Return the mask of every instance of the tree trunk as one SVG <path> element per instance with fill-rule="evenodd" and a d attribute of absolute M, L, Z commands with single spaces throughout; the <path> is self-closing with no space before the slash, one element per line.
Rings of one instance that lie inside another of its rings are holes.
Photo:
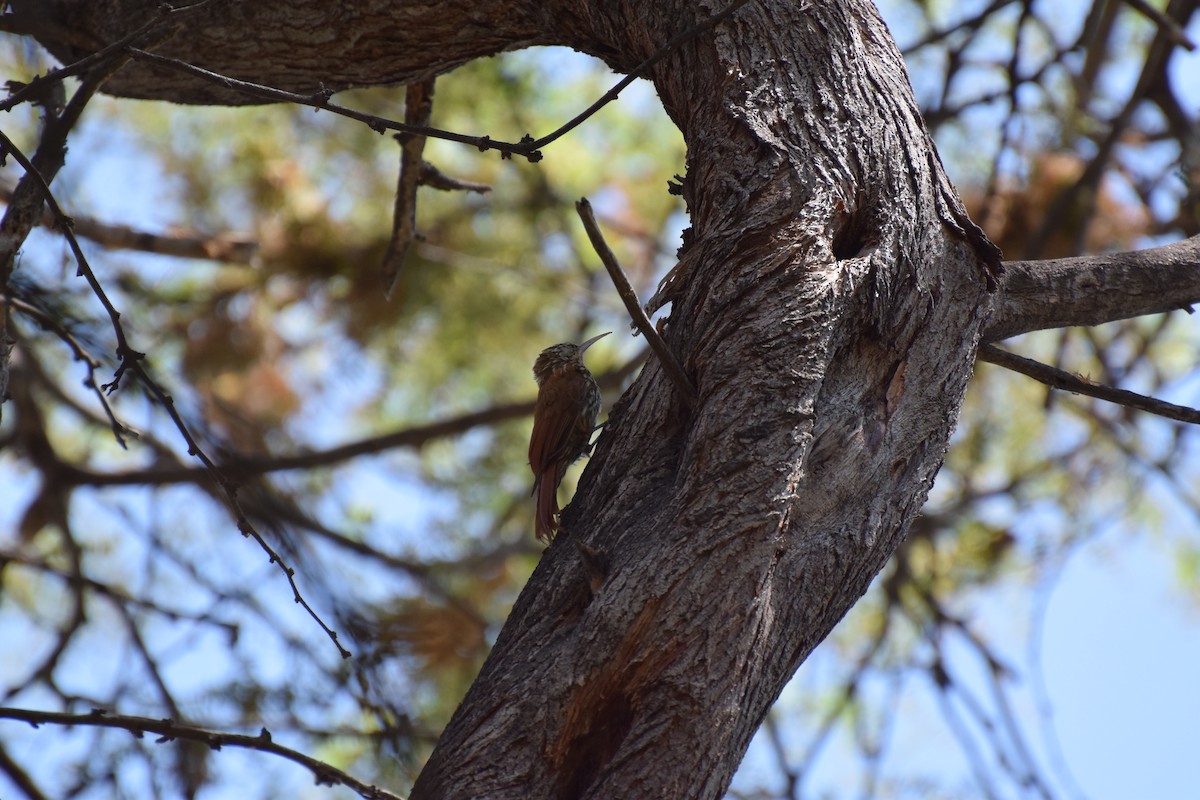
<path fill-rule="evenodd" d="M 862 594 L 900 542 L 942 463 L 987 310 L 986 274 L 999 260 L 958 207 L 920 121 L 900 56 L 871 4 L 750 3 L 729 23 L 655 70 L 655 86 L 687 140 L 689 160 L 684 188 L 694 224 L 663 298 L 673 303 L 666 337 L 701 394 L 690 414 L 653 363 L 616 406 L 564 521 L 568 531 L 550 548 L 522 594 L 479 677 L 449 725 L 414 790 L 413 798 L 528 797 L 720 797 L 762 719 L 796 668 Z"/>
<path fill-rule="evenodd" d="M 482 671 L 448 726 L 412 793 L 414 798 L 720 797 L 759 723 L 793 672 L 860 596 L 900 542 L 940 468 L 974 359 L 999 255 L 965 216 L 923 127 L 899 53 L 873 6 L 864 0 L 810 3 L 756 0 L 656 65 L 649 76 L 689 147 L 684 193 L 694 222 L 660 300 L 672 303 L 666 339 L 699 391 L 700 402 L 689 411 L 653 362 L 617 404 L 564 518 L 565 531 L 548 550 L 518 601 Z M 474 57 L 530 44 L 567 44 L 627 71 L 693 22 L 725 7 L 666 0 L 653 3 L 528 2 L 399 4 L 361 0 L 351 4 L 312 2 L 213 4 L 159 51 L 215 70 L 297 91 L 419 79 Z M 38 11 L 43 28 L 74 31 L 74 40 L 39 35 L 62 58 L 79 55 L 127 32 L 157 2 L 53 0 Z M 121 94 L 196 102 L 233 102 L 225 89 L 140 66 L 123 71 L 108 88 Z M 276 26 L 284 10 L 292 21 L 311 35 Z"/>

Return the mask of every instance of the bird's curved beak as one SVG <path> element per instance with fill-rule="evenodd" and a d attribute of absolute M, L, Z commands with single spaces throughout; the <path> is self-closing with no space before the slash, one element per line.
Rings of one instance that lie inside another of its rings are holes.
<path fill-rule="evenodd" d="M 587 348 L 600 339 L 610 334 L 611 332 L 606 332 L 593 337 L 581 343 L 578 347 L 579 353 L 583 353 Z"/>

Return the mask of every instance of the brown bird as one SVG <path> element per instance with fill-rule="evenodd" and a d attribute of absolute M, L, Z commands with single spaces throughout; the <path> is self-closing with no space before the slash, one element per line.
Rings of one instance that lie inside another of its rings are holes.
<path fill-rule="evenodd" d="M 588 452 L 590 440 L 601 405 L 600 387 L 583 363 L 582 356 L 588 347 L 610 332 L 606 332 L 577 345 L 570 343 L 557 344 L 543 350 L 535 362 L 533 372 L 539 387 L 529 448 L 529 462 L 534 475 L 533 493 L 536 497 L 536 536 L 549 544 L 558 529 L 557 489 L 569 465 Z"/>

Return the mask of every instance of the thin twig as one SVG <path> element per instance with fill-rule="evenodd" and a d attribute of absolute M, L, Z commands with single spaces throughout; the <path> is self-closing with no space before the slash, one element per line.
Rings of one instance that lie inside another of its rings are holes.
<path fill-rule="evenodd" d="M 417 191 L 421 181 L 424 148 L 427 136 L 399 134 L 400 148 L 400 161 L 394 210 L 392 235 L 383 261 L 382 270 L 386 297 L 390 298 L 394 289 L 404 262 L 417 236 L 416 221 Z M 434 78 L 408 85 L 406 89 L 405 112 L 405 124 L 415 127 L 427 127 L 431 118 L 434 88 Z"/>
<path fill-rule="evenodd" d="M 95 373 L 100 365 L 90 354 L 77 337 L 57 320 L 36 306 L 23 300 L 0 293 L 0 301 L 37 322 L 43 329 L 51 332 L 67 345 L 72 352 L 75 360 L 84 363 L 87 374 L 83 382 L 84 386 L 95 394 L 109 421 L 112 432 L 117 442 L 123 449 L 127 449 L 125 436 L 138 437 L 138 433 L 125 425 L 117 419 L 104 393 L 95 379 Z"/>
<path fill-rule="evenodd" d="M 338 634 L 327 625 L 301 594 L 295 579 L 295 573 L 250 522 L 237 497 L 238 487 L 201 448 L 176 408 L 173 399 L 149 373 L 143 362 L 146 354 L 135 350 L 129 343 L 120 320 L 120 316 L 91 268 L 73 231 L 70 218 L 63 212 L 53 195 L 46 180 L 34 165 L 1 130 L 0 142 L 42 189 L 46 203 L 55 217 L 57 226 L 66 239 L 77 263 L 77 275 L 84 277 L 109 316 L 117 341 L 116 353 L 119 363 L 112 381 L 100 387 L 110 393 L 117 389 L 121 379 L 127 371 L 132 372 L 146 390 L 165 411 L 186 443 L 188 455 L 196 457 L 221 489 L 239 530 L 246 537 L 253 538 L 269 558 L 269 562 L 278 565 L 292 589 L 294 602 L 302 606 L 336 646 L 344 659 L 352 655 L 338 640 Z"/>
<path fill-rule="evenodd" d="M 536 151 L 561 137 L 616 99 L 620 92 L 679 47 L 691 40 L 700 33 L 713 27 L 730 17 L 750 0 L 734 0 L 725 10 L 699 22 L 671 38 L 651 56 L 637 66 L 600 98 L 577 116 L 546 136 L 528 143 L 530 147 Z"/>
<path fill-rule="evenodd" d="M 498 150 L 505 159 L 518 154 L 534 163 L 542 159 L 540 149 L 562 137 L 617 98 L 621 91 L 676 49 L 699 34 L 729 18 L 750 0 L 734 0 L 728 8 L 695 24 L 673 37 L 652 55 L 632 70 L 599 99 L 582 112 L 549 134 L 537 139 L 527 135 L 518 142 L 496 141 L 487 136 L 472 136 L 430 127 L 410 125 L 386 118 L 364 113 L 329 102 L 332 91 L 324 90 L 308 95 L 291 92 L 236 79 L 204 69 L 183 61 L 147 52 L 130 46 L 127 51 L 135 58 L 192 75 L 230 90 L 272 101 L 293 103 L 317 108 L 367 124 L 371 129 L 381 134 L 388 130 L 457 142 L 475 147 L 481 151 Z"/>
<path fill-rule="evenodd" d="M 208 4 L 212 0 L 200 0 L 192 5 L 176 7 L 163 4 L 154 18 L 131 33 L 115 41 L 103 48 L 62 68 L 51 71 L 43 76 L 36 76 L 0 103 L 0 111 L 8 111 L 20 104 L 29 100 L 35 100 L 43 95 L 46 89 L 70 76 L 80 74 L 101 63 L 117 55 L 127 47 L 154 30 L 170 17 L 188 14 Z"/>
<path fill-rule="evenodd" d="M 678 389 L 683 400 L 689 409 L 694 408 L 699 399 L 696 390 L 684 371 L 652 324 L 619 263 L 604 239 L 588 200 L 584 198 L 575 203 L 577 210 L 593 246 L 609 274 L 636 327 L 645 337 L 651 348 L 658 357 L 665 372 Z"/>
<path fill-rule="evenodd" d="M 367 800 L 403 800 L 398 795 L 362 782 L 330 764 L 274 742 L 269 732 L 265 727 L 255 736 L 214 731 L 194 726 L 176 723 L 175 720 L 111 714 L 102 709 L 94 709 L 88 714 L 75 714 L 0 707 L 0 718 L 26 722 L 35 728 L 45 724 L 112 728 L 126 730 L 139 739 L 148 733 L 157 735 L 156 743 L 170 742 L 178 739 L 205 744 L 215 751 L 225 747 L 237 747 L 273 754 L 304 766 L 312 772 L 318 785 L 345 785 Z"/>
<path fill-rule="evenodd" d="M 1167 418 L 1193 424 L 1200 424 L 1200 410 L 1167 402 L 1133 392 L 1091 382 L 1070 372 L 1017 355 L 991 344 L 984 344 L 978 351 L 978 359 L 1024 374 L 1049 386 L 1082 395 L 1093 397 Z"/>
<path fill-rule="evenodd" d="M 226 475 L 242 478 L 282 471 L 328 467 L 360 456 L 378 453 L 394 448 L 409 447 L 418 448 L 432 440 L 465 432 L 479 426 L 493 424 L 530 415 L 534 408 L 534 400 L 499 405 L 453 417 L 358 440 L 324 450 L 274 456 L 234 456 L 218 465 Z M 126 485 L 162 485 L 195 482 L 209 474 L 207 469 L 192 467 L 158 467 L 121 472 L 96 472 L 69 464 L 63 464 L 65 479 L 76 485 L 103 486 Z"/>
<path fill-rule="evenodd" d="M 0 746 L 0 771 L 6 774 L 18 790 L 22 791 L 28 800 L 47 800 L 47 795 L 43 793 L 26 771 L 15 761 L 11 757 L 3 746 Z"/>
<path fill-rule="evenodd" d="M 1171 49 L 1166 42 L 1171 38 L 1167 29 L 1161 27 L 1147 49 L 1141 71 L 1136 84 L 1122 108 L 1109 122 L 1106 135 L 1097 138 L 1093 154 L 1078 179 L 1059 191 L 1043 213 L 1040 227 L 1027 238 L 1025 258 L 1031 259 L 1039 256 L 1053 236 L 1061 231 L 1065 219 L 1069 216 L 1084 219 L 1092 217 L 1098 197 L 1098 189 L 1106 168 L 1125 132 L 1153 87 L 1157 84 Z M 1078 226 L 1075 236 L 1077 249 L 1082 249 L 1083 237 L 1089 226 Z"/>
<path fill-rule="evenodd" d="M 491 425 L 532 414 L 536 402 L 529 400 L 502 404 L 452 417 L 357 440 L 323 450 L 314 450 L 290 455 L 252 456 L 232 455 L 218 465 L 226 476 L 239 480 L 276 472 L 331 467 L 361 456 L 375 454 L 397 448 L 419 448 L 431 441 L 463 433 L 480 426 Z M 73 486 L 166 485 L 198 482 L 212 474 L 204 467 L 179 466 L 167 467 L 162 466 L 118 472 L 97 471 L 71 463 L 62 462 L 57 467 L 62 480 Z M 603 389 L 618 387 L 648 358 L 648 350 L 620 367 L 597 375 L 596 379 Z"/>
<path fill-rule="evenodd" d="M 16 253 L 24 242 L 32 228 L 41 219 L 43 199 L 55 209 L 57 205 L 50 196 L 49 182 L 53 180 L 65 161 L 67 135 L 78 120 L 90 99 L 108 77 L 128 61 L 128 56 L 120 55 L 109 58 L 109 62 L 94 67 L 82 81 L 61 113 L 55 116 L 48 115 L 37 149 L 32 160 L 26 157 L 1 130 L 0 143 L 3 147 L 3 152 L 12 154 L 26 171 L 14 190 L 0 226 L 0 284 L 6 285 L 12 270 Z M 69 226 L 71 220 L 58 209 L 57 217 Z"/>
<path fill-rule="evenodd" d="M 492 187 L 487 184 L 453 177 L 445 174 L 431 163 L 423 161 L 421 165 L 420 176 L 420 185 L 443 191 L 463 191 L 483 194 L 491 191 Z"/>
<path fill-rule="evenodd" d="M 94 578 L 73 575 L 58 565 L 39 559 L 30 558 L 27 554 L 13 550 L 0 549 L 0 564 L 19 564 L 23 567 L 56 577 L 70 584 L 76 584 L 106 599 L 115 607 L 127 607 L 155 613 L 172 622 L 186 621 L 213 626 L 231 635 L 237 635 L 239 624 L 218 619 L 211 613 L 196 613 L 177 608 L 170 608 L 148 599 L 135 596 L 121 589 Z"/>
<path fill-rule="evenodd" d="M 46 105 L 45 123 L 33 159 L 26 157 L 4 133 L 0 130 L 0 160 L 10 153 L 26 171 L 17 184 L 0 223 L 0 288 L 6 288 L 16 264 L 16 255 L 42 214 L 44 202 L 53 203 L 48 184 L 64 165 L 67 138 L 90 99 L 106 79 L 130 59 L 127 55 L 118 52 L 92 68 L 81 81 L 71 99 L 60 111 Z M 6 309 L 0 305 L 0 412 L 8 393 L 9 383 L 9 363 L 13 342 L 8 332 Z M 59 217 L 68 228 L 71 222 L 60 210 Z"/>
<path fill-rule="evenodd" d="M 55 643 L 47 654 L 28 672 L 23 680 L 13 681 L 6 687 L 0 702 L 5 702 L 35 682 L 42 682 L 61 695 L 61 691 L 56 684 L 55 674 L 68 648 L 75 641 L 75 636 L 83 627 L 87 618 L 87 609 L 84 596 L 84 574 L 82 549 L 72 530 L 66 509 L 69 504 L 63 494 L 63 501 L 55 503 L 48 509 L 53 515 L 53 525 L 57 529 L 61 543 L 61 549 L 67 560 L 64 576 L 69 588 L 69 618 L 57 626 Z M 44 426 L 37 425 L 35 430 L 28 432 L 27 447 L 32 444 L 31 450 L 51 451 Z M 33 402 L 29 387 L 22 387 L 29 403 Z M 36 421 L 36 415 L 29 415 L 29 419 Z"/>
<path fill-rule="evenodd" d="M 476 147 L 482 151 L 492 149 L 500 151 L 503 156 L 522 155 L 536 161 L 541 155 L 532 156 L 526 143 L 506 143 L 493 140 L 488 137 L 471 136 L 441 129 L 412 127 L 391 119 L 362 112 L 330 102 L 331 90 L 323 90 L 310 94 L 301 94 L 237 79 L 207 70 L 184 61 L 130 47 L 128 51 L 134 59 L 148 62 L 191 75 L 240 93 L 266 100 L 308 106 L 361 122 L 381 135 L 389 130 L 451 141 Z"/>
<path fill-rule="evenodd" d="M 1018 0 L 994 0 L 988 6 L 980 10 L 972 16 L 938 29 L 931 30 L 923 37 L 917 41 L 900 49 L 906 58 L 919 49 L 942 41 L 962 31 L 974 32 L 982 26 L 992 14 L 1017 1 Z"/>

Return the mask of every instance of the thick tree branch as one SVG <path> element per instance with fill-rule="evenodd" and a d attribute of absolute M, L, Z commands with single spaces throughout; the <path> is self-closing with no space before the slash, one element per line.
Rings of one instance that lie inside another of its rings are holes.
<path fill-rule="evenodd" d="M 995 300 L 994 312 L 983 333 L 984 341 L 992 342 L 1035 330 L 1073 326 L 1087 326 L 1145 315 L 1183 309 L 1200 302 L 1200 235 L 1165 246 L 1132 252 L 1051 260 L 1006 262 L 1000 290 Z"/>
<path fill-rule="evenodd" d="M 106 46 L 63 67 L 35 77 L 26 84 L 10 86 L 13 90 L 9 97 L 0 102 L 0 111 L 8 111 L 25 101 L 39 102 L 50 88 L 61 83 L 67 77 L 84 73 L 112 59 L 125 60 L 122 51 L 160 29 L 170 20 L 177 24 L 189 14 L 201 8 L 212 0 L 201 0 L 195 3 L 179 7 L 172 7 L 164 3 L 159 5 L 151 19 L 137 29 Z M 29 16 L 26 3 L 17 2 L 11 4 L 16 12 L 3 19 L 17 23 L 14 32 L 22 32 L 19 24 Z M 27 31 L 35 35 L 39 32 L 36 25 Z M 40 15 L 33 14 L 34 19 Z"/>
<path fill-rule="evenodd" d="M 321 0 L 289 0 L 285 2 L 214 3 L 188 18 L 186 32 L 161 53 L 231 77 L 253 77 L 254 82 L 304 94 L 339 91 L 355 87 L 410 84 L 449 70 L 471 60 L 544 40 L 544 15 L 554 11 L 539 4 L 447 2 L 428 0 L 406 3 L 402 14 L 390 4 L 330 4 Z M 63 63 L 71 63 L 125 36 L 157 11 L 159 0 L 13 0 L 14 18 L 28 20 L 27 29 Z M 121 96 L 199 104 L 238 105 L 263 101 L 232 89 L 201 81 L 192 76 L 145 64 L 136 64 L 121 72 L 105 91 Z"/>
<path fill-rule="evenodd" d="M 135 58 L 157 64 L 239 93 L 246 97 L 308 105 L 365 122 L 378 132 L 391 129 L 410 137 L 432 137 L 474 145 L 482 151 L 497 150 L 505 157 L 520 155 L 535 163 L 542 158 L 541 149 L 569 133 L 618 97 L 622 91 L 681 46 L 727 19 L 739 10 L 749 0 L 731 0 L 724 9 L 684 29 L 659 47 L 647 58 L 633 67 L 609 90 L 587 108 L 548 134 L 537 138 L 527 134 L 517 143 L 494 141 L 488 136 L 469 136 L 428 127 L 428 107 L 421 102 L 408 104 L 405 123 L 401 123 L 334 105 L 329 101 L 333 92 L 323 82 L 319 90 L 307 96 L 239 80 L 201 68 L 194 63 L 150 53 L 134 48 L 127 48 Z M 409 84 L 409 100 L 413 99 L 415 87 L 427 87 L 416 91 L 432 97 L 433 77 L 425 77 Z M 424 140 L 410 139 L 404 149 L 404 159 L 419 160 Z M 402 169 L 398 194 L 397 220 L 399 221 L 405 180 Z M 385 263 L 385 279 L 390 275 L 391 263 Z M 409 181 L 416 181 L 415 172 Z"/>
<path fill-rule="evenodd" d="M 664 336 L 696 386 L 699 401 L 689 414 L 656 359 L 615 406 L 563 520 L 567 533 L 546 551 L 477 678 L 414 787 L 413 798 L 652 796 L 714 798 L 723 795 L 735 762 L 789 676 L 861 594 L 900 540 L 938 468 L 974 357 L 974 344 L 987 310 L 987 277 L 999 258 L 965 216 L 930 146 L 900 60 L 872 5 L 857 1 L 805 4 L 759 0 L 652 71 L 656 89 L 688 144 L 688 170 L 680 185 L 693 220 L 664 299 L 673 304 Z M 638 20 L 588 6 L 598 39 L 644 44 L 650 31 L 668 30 L 690 4 L 666 2 L 642 5 Z M 605 565 L 599 576 L 580 555 L 588 551 Z"/>

